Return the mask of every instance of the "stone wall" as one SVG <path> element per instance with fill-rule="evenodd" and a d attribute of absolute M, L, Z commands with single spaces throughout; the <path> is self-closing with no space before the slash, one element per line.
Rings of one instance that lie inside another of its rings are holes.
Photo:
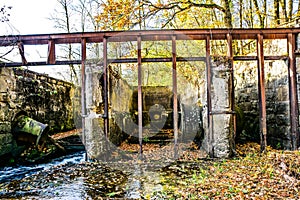
<path fill-rule="evenodd" d="M 270 60 L 272 61 L 265 60 L 264 64 L 265 68 L 266 109 L 267 113 L 267 144 L 280 149 L 291 149 L 290 126 L 290 116 L 289 93 L 288 68 L 288 61 L 282 60 Z M 235 81 L 235 99 L 236 103 L 243 112 L 243 125 L 239 130 L 237 139 L 247 141 L 252 140 L 259 141 L 259 113 L 258 90 L 258 80 L 257 63 L 256 61 L 248 62 L 243 61 L 234 63 L 235 75 L 234 73 Z M 287 40 L 280 40 L 264 41 L 264 56 L 287 55 Z M 299 59 L 298 57 L 296 61 L 297 74 L 300 74 Z M 299 75 L 297 81 L 298 99 L 299 101 L 299 93 L 300 84 Z"/>
<path fill-rule="evenodd" d="M 43 74 L 36 73 L 31 71 L 20 68 L 0 68 L 0 146 L 0 156 L 10 152 L 17 146 L 11 133 L 12 127 L 12 122 L 17 114 L 24 111 L 29 117 L 44 124 L 49 124 L 49 134 L 72 129 L 74 128 L 72 103 L 73 89 L 73 85 L 67 82 L 55 79 Z"/>
<path fill-rule="evenodd" d="M 276 148 L 291 149 L 290 127 L 289 102 L 288 64 L 284 61 L 265 61 L 265 77 L 266 99 L 267 121 L 267 144 Z M 235 87 L 236 91 L 236 103 L 244 113 L 243 122 L 243 127 L 238 134 L 238 139 L 243 140 L 250 140 L 259 141 L 259 113 L 258 90 L 258 85 L 257 62 L 242 62 L 235 64 L 235 73 L 236 83 Z"/>

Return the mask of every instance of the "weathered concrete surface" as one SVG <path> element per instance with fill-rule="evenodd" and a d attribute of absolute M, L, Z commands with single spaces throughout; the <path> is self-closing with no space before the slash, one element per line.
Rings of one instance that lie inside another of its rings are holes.
<path fill-rule="evenodd" d="M 231 84 L 232 74 L 230 62 L 226 62 L 226 57 L 221 57 L 222 62 L 214 59 L 211 63 L 212 67 L 210 68 L 212 69 L 211 74 L 212 74 L 211 81 L 211 103 L 212 109 L 209 117 L 208 113 L 207 104 L 204 106 L 203 113 L 204 138 L 202 146 L 211 156 L 219 158 L 226 158 L 230 157 L 234 154 L 235 148 L 234 139 L 233 114 L 226 114 L 227 111 L 231 112 L 230 98 L 231 88 L 232 90 Z M 204 99 L 203 102 L 207 102 L 205 94 L 203 95 Z M 210 116 L 210 126 L 208 122 Z"/>

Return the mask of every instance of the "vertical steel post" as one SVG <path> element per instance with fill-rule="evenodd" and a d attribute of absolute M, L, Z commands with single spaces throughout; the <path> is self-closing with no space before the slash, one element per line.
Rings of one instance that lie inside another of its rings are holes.
<path fill-rule="evenodd" d="M 86 83 L 85 77 L 86 79 L 85 72 L 86 52 L 86 38 L 81 38 L 81 104 L 82 122 L 82 141 L 85 146 L 86 144 L 86 139 L 85 124 L 86 110 L 86 90 L 85 81 Z M 87 151 L 85 154 L 85 159 L 87 162 Z"/>
<path fill-rule="evenodd" d="M 174 34 L 172 37 L 172 73 L 173 91 L 173 115 L 174 141 L 174 156 L 177 160 L 178 156 L 178 106 L 177 87 L 177 75 L 176 56 L 176 37 Z"/>
<path fill-rule="evenodd" d="M 263 35 L 258 33 L 257 38 L 257 45 L 258 65 L 258 90 L 259 102 L 260 122 L 259 120 L 260 126 L 260 138 L 261 152 L 263 152 L 266 150 L 267 142 L 267 132 L 266 113 L 266 103 L 265 84 L 264 65 L 264 61 L 263 42 Z"/>
<path fill-rule="evenodd" d="M 142 98 L 142 72 L 141 68 L 142 63 L 141 48 L 141 36 L 138 36 L 137 39 L 137 43 L 138 47 L 137 51 L 138 61 L 138 131 L 139 135 L 140 155 L 141 156 L 143 152 L 142 145 L 143 132 L 142 115 L 142 109 L 143 105 Z"/>
<path fill-rule="evenodd" d="M 234 136 L 235 138 L 236 132 L 236 118 L 235 105 L 235 101 L 234 84 L 234 68 L 233 57 L 232 40 L 232 35 L 228 33 L 227 36 L 228 49 L 227 54 L 228 58 L 230 62 L 231 68 L 231 74 L 229 86 L 230 94 L 229 102 L 230 106 L 230 109 L 233 114 L 232 117 L 233 126 Z"/>
<path fill-rule="evenodd" d="M 55 64 L 56 60 L 55 49 L 55 43 L 53 39 L 50 39 L 48 42 L 48 51 L 47 60 L 47 64 Z"/>
<path fill-rule="evenodd" d="M 22 65 L 27 65 L 28 62 L 27 61 L 25 56 L 24 45 L 21 41 L 19 42 L 18 43 L 18 47 L 20 55 L 21 55 Z"/>
<path fill-rule="evenodd" d="M 296 41 L 295 39 L 295 35 L 289 32 L 288 37 L 288 52 L 289 56 L 288 61 L 288 68 L 289 88 L 289 93 L 290 113 L 290 131 L 292 143 L 292 150 L 297 150 L 299 143 L 298 121 L 299 120 L 298 111 L 298 107 L 297 86 L 296 73 L 295 54 L 295 45 Z"/>
<path fill-rule="evenodd" d="M 213 117 L 211 112 L 212 112 L 211 92 L 212 77 L 211 70 L 210 51 L 210 37 L 211 36 L 207 35 L 206 40 L 206 68 L 207 94 L 207 117 L 208 135 L 208 153 L 210 157 L 214 157 L 214 151 L 213 144 L 214 140 L 213 125 Z"/>
<path fill-rule="evenodd" d="M 109 130 L 109 119 L 108 102 L 108 68 L 107 51 L 107 39 L 105 36 L 103 39 L 103 66 L 104 70 L 103 75 L 103 84 L 104 102 L 104 117 L 103 115 L 104 121 L 104 132 L 106 139 L 108 138 Z"/>

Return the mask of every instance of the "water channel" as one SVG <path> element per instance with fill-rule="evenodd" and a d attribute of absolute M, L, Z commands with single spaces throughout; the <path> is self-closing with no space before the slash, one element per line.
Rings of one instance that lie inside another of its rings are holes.
<path fill-rule="evenodd" d="M 81 151 L 63 157 L 54 159 L 47 163 L 28 166 L 24 166 L 6 167 L 0 168 L 0 198 L 3 199 L 96 199 L 102 197 L 124 198 L 135 199 L 140 199 L 148 194 L 162 190 L 159 177 L 159 172 L 144 165 L 135 164 L 128 167 L 128 164 L 121 165 L 116 163 L 111 165 L 101 163 L 85 161 L 85 152 Z M 112 165 L 119 165 L 116 168 Z"/>
<path fill-rule="evenodd" d="M 174 162 L 164 166 L 159 164 L 149 163 L 102 163 L 94 161 L 85 161 L 85 152 L 81 151 L 66 156 L 54 159 L 47 163 L 28 166 L 24 166 L 6 167 L 0 168 L 0 199 L 61 199 L 95 199 L 110 198 L 133 199 L 168 199 L 164 191 L 164 187 L 172 180 L 176 186 L 178 180 L 183 177 L 191 177 L 202 168 L 207 167 L 200 163 L 190 162 Z"/>

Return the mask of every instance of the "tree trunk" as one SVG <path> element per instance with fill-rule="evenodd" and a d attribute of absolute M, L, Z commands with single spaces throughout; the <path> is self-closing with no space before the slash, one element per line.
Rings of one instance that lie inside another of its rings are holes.
<path fill-rule="evenodd" d="M 240 28 L 243 28 L 243 0 L 239 0 L 239 4 L 240 10 L 239 9 L 240 20 L 239 18 L 240 22 Z"/>
<path fill-rule="evenodd" d="M 274 20 L 277 25 L 281 24 L 280 23 L 280 19 L 279 4 L 279 0 L 274 0 Z"/>
<path fill-rule="evenodd" d="M 250 24 L 251 24 L 250 28 L 253 28 L 254 26 L 253 12 L 251 11 L 253 11 L 253 7 L 252 0 L 250 0 Z"/>
<path fill-rule="evenodd" d="M 225 20 L 224 18 L 225 22 L 225 26 L 228 28 L 233 28 L 232 23 L 232 15 L 230 7 L 230 1 L 228 0 L 223 0 L 223 2 L 225 10 Z"/>
<path fill-rule="evenodd" d="M 258 1 L 257 0 L 253 0 L 254 6 L 256 11 L 258 15 L 259 21 L 260 25 L 259 23 L 260 28 L 264 28 L 264 17 L 262 13 L 259 8 Z"/>
<path fill-rule="evenodd" d="M 282 0 L 280 1 L 282 9 L 282 10 L 285 20 L 285 22 L 288 22 L 288 18 L 286 6 L 286 0 Z"/>
<path fill-rule="evenodd" d="M 289 0 L 288 3 L 288 21 L 291 21 L 292 17 L 293 9 L 293 0 Z"/>

